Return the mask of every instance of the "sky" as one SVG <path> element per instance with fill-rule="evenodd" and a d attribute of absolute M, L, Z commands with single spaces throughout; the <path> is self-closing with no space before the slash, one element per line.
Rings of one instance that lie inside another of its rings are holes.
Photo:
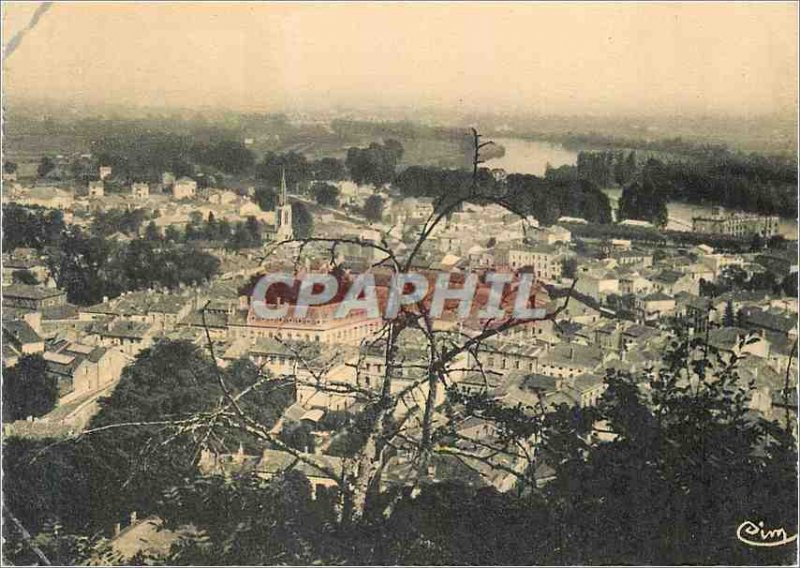
<path fill-rule="evenodd" d="M 107 103 L 151 107 L 214 108 L 262 111 L 312 110 L 338 106 L 352 108 L 413 107 L 553 114 L 601 114 L 650 113 L 753 115 L 794 112 L 797 105 L 798 27 L 797 3 L 652 3 L 648 2 L 584 3 L 427 2 L 413 3 L 144 3 L 55 3 L 44 9 L 36 3 L 3 2 L 4 92 L 10 100 L 43 99 L 88 105 Z M 38 6 L 38 22 L 28 26 Z"/>

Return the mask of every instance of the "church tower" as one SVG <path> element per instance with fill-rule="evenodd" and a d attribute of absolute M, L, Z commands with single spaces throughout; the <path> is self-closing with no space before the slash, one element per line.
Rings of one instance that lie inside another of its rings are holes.
<path fill-rule="evenodd" d="M 276 234 L 276 239 L 280 241 L 285 240 L 293 239 L 292 220 L 292 210 L 291 205 L 288 200 L 287 189 L 284 167 L 281 171 L 281 185 L 275 212 Z"/>

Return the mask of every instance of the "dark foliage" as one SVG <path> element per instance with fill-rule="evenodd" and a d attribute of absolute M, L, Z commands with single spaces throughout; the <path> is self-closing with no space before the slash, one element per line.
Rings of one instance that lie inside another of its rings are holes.
<path fill-rule="evenodd" d="M 198 284 L 207 280 L 217 273 L 220 263 L 216 257 L 186 245 L 135 239 L 127 243 L 115 243 L 97 236 L 88 236 L 78 231 L 65 234 L 58 249 L 52 252 L 47 261 L 59 287 L 67 292 L 68 301 L 81 305 L 90 305 L 102 301 L 103 297 L 116 297 L 125 291 L 159 287 L 174 288 L 182 284 Z"/>
<path fill-rule="evenodd" d="M 379 195 L 375 194 L 368 197 L 364 205 L 364 216 L 369 220 L 379 222 L 383 220 L 384 199 Z"/>
<path fill-rule="evenodd" d="M 403 155 L 403 147 L 398 141 L 390 139 L 383 144 L 373 143 L 366 148 L 350 147 L 347 152 L 346 165 L 352 180 L 360 185 L 368 183 L 378 186 L 393 180 L 395 173 L 395 169 Z"/>
<path fill-rule="evenodd" d="M 339 190 L 336 186 L 329 183 L 317 182 L 312 185 L 310 191 L 319 205 L 331 207 L 338 207 L 339 203 Z"/>
<path fill-rule="evenodd" d="M 40 284 L 37 278 L 31 271 L 25 269 L 13 271 L 11 275 L 13 283 L 17 284 L 34 285 Z"/>
<path fill-rule="evenodd" d="M 700 338 L 686 338 L 678 334 L 667 349 L 661 370 L 635 374 L 609 372 L 606 391 L 596 409 L 560 408 L 544 417 L 540 457 L 555 468 L 555 480 L 544 487 L 501 494 L 490 488 L 477 489 L 452 481 L 423 486 L 417 497 L 402 496 L 388 519 L 380 514 L 392 493 L 372 501 L 372 513 L 357 525 L 337 524 L 335 509 L 325 496 L 311 502 L 307 485 L 293 475 L 267 483 L 247 478 L 225 482 L 218 479 L 198 480 L 171 492 L 162 511 L 174 526 L 190 524 L 204 531 L 203 539 L 189 536 L 174 546 L 169 562 L 265 564 L 281 561 L 292 564 L 308 563 L 469 565 L 478 564 L 782 564 L 793 558 L 793 546 L 762 550 L 745 547 L 735 538 L 738 525 L 748 519 L 795 534 L 796 452 L 793 437 L 774 423 L 752 415 L 748 407 L 750 385 L 742 384 L 735 371 L 739 360 L 705 345 Z M 471 402 L 467 411 L 500 420 L 508 434 L 538 431 L 539 416 L 492 408 L 494 403 L 488 398 Z"/>
<path fill-rule="evenodd" d="M 11 203 L 3 205 L 2 234 L 3 251 L 10 252 L 19 247 L 42 249 L 48 246 L 57 246 L 62 236 L 65 226 L 63 215 L 61 211 L 35 207 L 28 208 Z"/>
<path fill-rule="evenodd" d="M 292 225 L 295 238 L 306 238 L 312 236 L 313 232 L 313 218 L 305 205 L 300 202 L 295 202 L 291 204 L 292 210 Z"/>
<path fill-rule="evenodd" d="M 311 167 L 304 155 L 293 151 L 283 154 L 279 154 L 272 152 L 268 152 L 264 157 L 261 163 L 256 166 L 256 178 L 264 182 L 270 187 L 277 188 L 280 186 L 282 174 L 285 174 L 286 181 L 290 188 L 294 187 L 296 184 L 305 182 L 311 179 L 312 175 Z"/>
<path fill-rule="evenodd" d="M 668 197 L 668 191 L 656 187 L 649 174 L 647 165 L 642 175 L 642 181 L 636 181 L 624 188 L 622 195 L 619 201 L 618 220 L 632 219 L 647 221 L 659 227 L 665 227 L 668 221 L 667 201 Z"/>
<path fill-rule="evenodd" d="M 93 216 L 91 230 L 93 234 L 104 237 L 119 231 L 131 236 L 138 236 L 142 224 L 147 218 L 147 212 L 143 209 L 112 209 L 97 211 Z"/>
<path fill-rule="evenodd" d="M 39 417 L 44 415 L 54 408 L 59 396 L 58 380 L 46 372 L 46 363 L 40 354 L 22 356 L 14 367 L 3 370 L 3 408 L 4 420 L 12 420 L 24 419 L 30 416 Z"/>
<path fill-rule="evenodd" d="M 43 156 L 37 168 L 37 175 L 40 177 L 44 177 L 46 176 L 55 170 L 56 166 L 55 162 L 48 156 Z"/>
<path fill-rule="evenodd" d="M 57 443 L 22 440 L 7 442 L 4 451 L 4 493 L 6 501 L 27 528 L 35 533 L 56 521 L 68 530 L 91 534 L 97 531 L 107 534 L 115 522 L 126 521 L 131 511 L 137 511 L 141 517 L 156 511 L 165 491 L 197 477 L 196 462 L 199 450 L 192 429 L 181 432 L 159 425 L 165 420 L 180 420 L 215 408 L 222 396 L 217 369 L 202 350 L 189 342 L 164 341 L 140 353 L 132 364 L 125 368 L 119 384 L 111 396 L 101 401 L 101 410 L 89 424 L 89 433 L 74 441 Z M 293 384 L 267 377 L 261 383 L 259 370 L 249 361 L 235 361 L 220 376 L 234 393 L 258 383 L 240 403 L 267 428 L 274 424 L 295 397 Z M 249 452 L 258 452 L 262 446 L 247 434 L 218 425 L 210 439 L 220 452 L 243 445 Z"/>

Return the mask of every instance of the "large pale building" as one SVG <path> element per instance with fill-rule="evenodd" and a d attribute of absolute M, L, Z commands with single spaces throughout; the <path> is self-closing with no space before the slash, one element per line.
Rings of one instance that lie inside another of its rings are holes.
<path fill-rule="evenodd" d="M 743 237 L 757 234 L 767 238 L 778 234 L 779 217 L 775 216 L 763 216 L 754 214 L 727 212 L 721 207 L 715 207 L 710 215 L 697 216 L 692 218 L 693 232 L 699 233 Z"/>
<path fill-rule="evenodd" d="M 561 278 L 563 254 L 558 246 L 541 243 L 533 245 L 522 242 L 516 243 L 504 243 L 495 248 L 495 262 L 496 266 L 508 267 L 514 271 L 524 267 L 531 267 L 538 278 L 545 280 L 555 280 Z"/>

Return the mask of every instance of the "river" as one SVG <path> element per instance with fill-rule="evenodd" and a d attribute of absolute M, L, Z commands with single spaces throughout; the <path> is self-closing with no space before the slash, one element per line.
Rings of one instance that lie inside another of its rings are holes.
<path fill-rule="evenodd" d="M 564 165 L 575 165 L 577 160 L 577 153 L 566 149 L 560 145 L 539 141 L 532 141 L 514 138 L 492 138 L 494 142 L 504 147 L 505 153 L 503 157 L 487 160 L 487 166 L 504 169 L 508 173 L 515 173 L 532 174 L 538 176 L 544 176 L 548 162 L 553 167 L 558 167 Z"/>
<path fill-rule="evenodd" d="M 493 141 L 505 148 L 504 157 L 487 160 L 486 165 L 493 168 L 502 168 L 508 173 L 521 173 L 543 176 L 548 162 L 553 168 L 565 165 L 576 165 L 578 153 L 567 149 L 560 145 L 541 141 L 533 141 L 515 138 L 493 138 Z M 667 205 L 669 221 L 667 229 L 679 231 L 691 231 L 692 217 L 711 213 L 712 206 L 690 204 L 671 200 Z M 796 218 L 781 217 L 779 225 L 780 234 L 791 239 L 797 239 L 798 224 Z M 616 216 L 617 202 L 623 191 L 619 188 L 606 188 L 602 190 L 609 198 L 615 218 Z"/>

